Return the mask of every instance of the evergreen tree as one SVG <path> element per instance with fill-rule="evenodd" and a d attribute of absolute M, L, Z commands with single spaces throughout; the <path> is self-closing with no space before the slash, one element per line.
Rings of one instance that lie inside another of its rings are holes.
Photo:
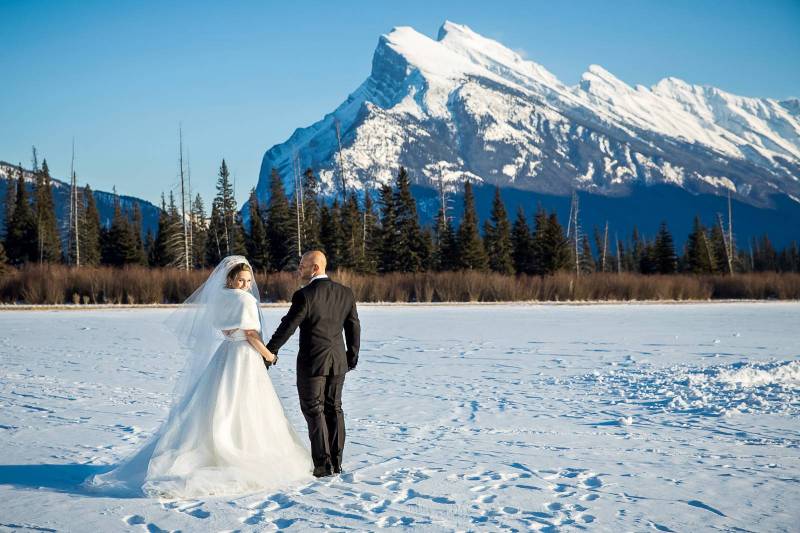
<path fill-rule="evenodd" d="M 387 184 L 383 184 L 380 190 L 379 204 L 381 215 L 381 225 L 380 236 L 381 236 L 379 268 L 379 272 L 389 272 L 398 271 L 400 267 L 397 255 L 397 247 L 400 240 L 398 234 L 395 211 L 395 199 L 391 186 Z"/>
<path fill-rule="evenodd" d="M 778 262 L 777 253 L 767 234 L 764 234 L 757 242 L 754 237 L 753 256 L 753 267 L 756 272 L 771 272 L 778 271 Z"/>
<path fill-rule="evenodd" d="M 355 194 L 351 193 L 344 204 L 341 208 L 341 221 L 342 239 L 340 251 L 339 268 L 359 270 L 359 266 L 361 262 L 361 246 L 362 238 L 361 215 Z"/>
<path fill-rule="evenodd" d="M 552 212 L 548 218 L 542 236 L 539 260 L 539 267 L 544 275 L 552 274 L 557 271 L 569 268 L 573 265 L 573 260 L 568 240 L 565 235 L 563 228 L 559 222 L 556 213 Z"/>
<path fill-rule="evenodd" d="M 496 186 L 490 220 L 485 223 L 484 236 L 486 247 L 486 252 L 489 258 L 489 265 L 492 271 L 504 274 L 514 274 L 513 248 L 511 241 L 511 232 L 506 210 L 500 195 L 500 189 Z"/>
<path fill-rule="evenodd" d="M 642 269 L 642 264 L 645 246 L 640 237 L 637 226 L 634 226 L 632 234 L 632 243 L 630 249 L 631 250 L 630 257 L 630 263 L 629 270 L 634 272 L 645 273 Z"/>
<path fill-rule="evenodd" d="M 580 259 L 580 272 L 584 274 L 595 272 L 596 266 L 592 256 L 592 252 L 588 237 L 584 234 L 581 241 L 582 251 Z"/>
<path fill-rule="evenodd" d="M 334 271 L 340 267 L 340 260 L 341 256 L 340 252 L 342 244 L 342 231 L 340 221 L 340 209 L 338 204 L 338 200 L 334 200 L 333 204 L 329 207 L 323 203 L 320 212 L 320 239 L 322 247 L 327 258 L 329 269 Z"/>
<path fill-rule="evenodd" d="M 791 268 L 790 267 L 789 271 L 798 273 L 800 270 L 800 248 L 798 245 L 797 241 L 792 241 L 789 251 L 789 255 Z"/>
<path fill-rule="evenodd" d="M 138 263 L 140 257 L 139 250 L 130 221 L 126 214 L 122 211 L 119 199 L 115 192 L 114 199 L 114 215 L 110 226 L 107 230 L 103 231 L 101 238 L 102 244 L 101 254 L 103 263 L 108 265 L 120 267 L 129 264 L 134 264 Z"/>
<path fill-rule="evenodd" d="M 140 205 L 136 201 L 133 208 L 133 213 L 128 227 L 131 234 L 130 237 L 134 244 L 135 248 L 134 253 L 132 254 L 130 263 L 146 266 L 148 264 L 147 255 L 142 237 L 142 227 L 143 223 Z"/>
<path fill-rule="evenodd" d="M 186 255 L 186 245 L 184 231 L 185 231 L 184 222 L 181 211 L 178 209 L 174 195 L 170 190 L 169 199 L 169 203 L 166 210 L 166 228 L 164 234 L 163 245 L 164 243 L 163 254 L 164 266 L 170 266 L 182 269 L 186 267 L 187 260 Z M 235 235 L 234 230 L 229 233 Z"/>
<path fill-rule="evenodd" d="M 394 209 L 396 270 L 403 272 L 416 272 L 422 270 L 429 260 L 430 254 L 419 223 L 416 202 L 411 192 L 409 177 L 405 168 L 401 166 L 396 179 L 396 186 L 393 203 Z"/>
<path fill-rule="evenodd" d="M 421 238 L 419 250 L 420 264 L 420 269 L 424 271 L 434 270 L 434 245 L 433 234 L 430 228 L 424 228 L 421 233 Z"/>
<path fill-rule="evenodd" d="M 206 264 L 211 265 L 216 265 L 225 257 L 236 253 L 235 249 L 244 250 L 244 243 L 243 238 L 236 222 L 237 207 L 230 178 L 230 174 L 226 163 L 223 158 L 218 174 L 218 180 L 216 186 L 217 193 L 212 202 L 212 207 L 206 242 Z"/>
<path fill-rule="evenodd" d="M 727 253 L 724 235 L 718 224 L 712 224 L 710 231 L 710 235 L 709 239 L 712 253 L 714 260 L 713 271 L 725 274 L 729 273 L 729 268 L 727 262 Z"/>
<path fill-rule="evenodd" d="M 4 239 L 6 238 L 9 224 L 13 216 L 14 207 L 16 200 L 17 191 L 16 189 L 17 181 L 10 173 L 7 177 L 4 206 L 4 214 L 2 232 L 0 235 Z"/>
<path fill-rule="evenodd" d="M 648 241 L 645 239 L 641 239 L 641 249 L 639 267 L 639 272 L 648 275 L 659 273 L 659 267 L 654 242 Z"/>
<path fill-rule="evenodd" d="M 380 229 L 378 223 L 378 218 L 375 212 L 373 201 L 369 193 L 367 192 L 364 199 L 364 230 L 363 239 L 364 243 L 363 260 L 363 273 L 373 274 L 377 272 L 379 260 L 380 248 Z"/>
<path fill-rule="evenodd" d="M 12 213 L 7 225 L 5 248 L 10 264 L 17 265 L 38 260 L 37 237 L 37 230 L 35 218 L 29 203 L 21 167 L 17 174 L 16 198 Z"/>
<path fill-rule="evenodd" d="M 474 199 L 471 183 L 466 180 L 464 191 L 464 212 L 458 232 L 459 266 L 464 269 L 484 271 L 488 270 L 488 261 L 481 237 L 478 230 L 478 221 L 477 214 L 475 210 Z"/>
<path fill-rule="evenodd" d="M 4 273 L 8 268 L 8 259 L 6 255 L 4 246 L 0 241 L 0 275 Z"/>
<path fill-rule="evenodd" d="M 209 224 L 206 235 L 205 264 L 209 266 L 216 266 L 227 253 L 227 249 L 226 234 L 219 200 L 216 196 L 212 202 Z"/>
<path fill-rule="evenodd" d="M 232 235 L 233 240 L 232 245 L 232 253 L 235 255 L 240 255 L 244 256 L 247 254 L 246 241 L 246 232 L 242 215 L 240 212 L 236 212 L 234 216 L 234 231 Z"/>
<path fill-rule="evenodd" d="M 622 272 L 627 272 L 631 270 L 628 268 L 630 252 L 625 242 L 619 240 L 615 234 L 615 240 L 618 248 L 618 252 L 614 259 L 615 261 L 615 271 Z"/>
<path fill-rule="evenodd" d="M 253 268 L 259 271 L 268 271 L 271 267 L 269 257 L 269 245 L 266 231 L 263 221 L 263 217 L 254 187 L 251 191 L 248 204 L 250 220 L 250 231 L 247 235 L 246 243 L 247 251 L 247 256 Z"/>
<path fill-rule="evenodd" d="M 2 233 L 0 233 L 0 256 L 0 276 L 8 269 L 8 258 L 5 252 L 4 242 L 8 226 L 11 216 L 13 213 L 13 203 L 15 199 L 16 191 L 15 187 L 16 183 L 9 175 L 6 184 L 6 196 L 4 204 L 4 211 L 2 220 Z"/>
<path fill-rule="evenodd" d="M 662 221 L 655 241 L 654 254 L 657 272 L 663 274 L 674 274 L 677 269 L 677 257 L 675 252 L 673 239 L 667 227 L 666 221 Z"/>
<path fill-rule="evenodd" d="M 456 237 L 450 218 L 445 215 L 444 211 L 440 207 L 435 224 L 434 245 L 434 268 L 439 271 L 452 271 L 457 269 L 459 265 L 458 260 L 458 253 Z"/>
<path fill-rule="evenodd" d="M 100 264 L 101 258 L 101 225 L 99 212 L 97 208 L 92 189 L 88 184 L 84 187 L 79 205 L 80 233 L 80 243 L 81 265 L 94 266 Z"/>
<path fill-rule="evenodd" d="M 302 216 L 303 210 L 299 200 L 298 191 L 294 191 L 294 194 L 290 195 L 287 200 L 289 207 L 289 219 L 291 223 L 291 230 L 287 237 L 287 247 L 289 254 L 284 270 L 287 271 L 296 271 L 302 254 L 302 243 L 303 223 Z"/>
<path fill-rule="evenodd" d="M 296 255 L 296 250 L 292 249 L 290 240 L 295 229 L 291 216 L 289 204 L 282 180 L 276 169 L 273 168 L 270 177 L 270 196 L 266 208 L 266 231 L 269 244 L 269 254 L 273 268 L 278 271 L 290 269 Z"/>
<path fill-rule="evenodd" d="M 549 257 L 552 253 L 547 247 L 547 235 L 549 220 L 547 213 L 541 205 L 537 205 L 537 210 L 534 216 L 534 227 L 532 233 L 532 248 L 533 254 L 532 273 L 538 275 L 544 275 L 548 273 L 546 266 L 550 262 Z"/>
<path fill-rule="evenodd" d="M 143 242 L 144 252 L 147 259 L 147 265 L 151 265 L 150 260 L 152 252 L 155 242 L 155 237 L 153 233 L 149 227 L 146 232 L 145 237 Z"/>
<path fill-rule="evenodd" d="M 157 267 L 164 267 L 170 264 L 172 259 L 169 254 L 168 244 L 171 222 L 167 211 L 163 191 L 162 193 L 158 224 L 154 241 L 149 251 L 148 260 L 150 266 Z"/>
<path fill-rule="evenodd" d="M 793 241 L 790 245 L 782 251 L 779 257 L 779 270 L 783 272 L 800 272 L 800 250 L 797 241 Z"/>
<path fill-rule="evenodd" d="M 203 200 L 198 192 L 193 202 L 191 208 L 192 247 L 192 263 L 194 268 L 203 268 L 206 266 L 205 255 L 207 238 L 206 217 Z"/>
<path fill-rule="evenodd" d="M 312 168 L 307 168 L 303 177 L 302 220 L 302 248 L 304 253 L 311 250 L 315 250 L 321 247 L 319 232 L 320 232 L 320 208 L 318 180 L 314 174 Z"/>
<path fill-rule="evenodd" d="M 604 238 L 597 225 L 593 225 L 593 230 L 595 245 L 598 252 L 598 257 L 596 263 L 592 257 L 592 262 L 595 263 L 597 271 L 603 271 L 602 262 L 602 256 L 604 249 Z"/>
<path fill-rule="evenodd" d="M 716 267 L 716 261 L 714 260 L 713 253 L 706 231 L 700 220 L 699 216 L 695 216 L 693 224 L 693 230 L 687 238 L 686 246 L 686 250 L 684 258 L 685 270 L 695 274 L 709 274 L 714 272 Z"/>
<path fill-rule="evenodd" d="M 534 248 L 533 239 L 523 207 L 519 206 L 516 219 L 513 225 L 511 239 L 512 239 L 514 268 L 517 273 L 534 274 Z"/>
<path fill-rule="evenodd" d="M 33 202 L 33 212 L 36 223 L 38 261 L 43 262 L 60 262 L 62 258 L 61 243 L 58 229 L 52 192 L 51 178 L 46 158 L 42 164 L 42 168 L 35 175 Z"/>

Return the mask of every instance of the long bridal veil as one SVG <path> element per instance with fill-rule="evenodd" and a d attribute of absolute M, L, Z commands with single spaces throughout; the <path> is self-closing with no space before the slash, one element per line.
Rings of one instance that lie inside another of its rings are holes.
<path fill-rule="evenodd" d="M 191 392 L 214 354 L 224 339 L 219 329 L 214 327 L 219 305 L 224 305 L 223 301 L 226 289 L 227 273 L 235 266 L 242 263 L 251 266 L 244 256 L 234 255 L 225 257 L 214 270 L 206 281 L 166 320 L 166 326 L 176 336 L 181 346 L 188 350 L 188 355 L 173 392 L 173 406 L 180 405 Z M 259 291 L 254 279 L 249 290 L 257 302 L 261 301 Z M 264 323 L 261 309 L 258 305 L 258 317 L 262 332 Z"/>
<path fill-rule="evenodd" d="M 171 408 L 166 419 L 150 439 L 109 472 L 92 477 L 84 483 L 87 488 L 118 496 L 137 496 L 142 494 L 142 487 L 148 473 L 149 464 L 161 436 L 172 420 L 179 417 L 214 355 L 224 340 L 222 333 L 215 325 L 215 319 L 220 307 L 225 305 L 226 277 L 231 268 L 241 263 L 250 264 L 245 257 L 236 255 L 224 258 L 207 279 L 166 321 L 165 326 L 174 333 L 182 347 L 187 350 L 187 358 L 174 387 Z M 260 303 L 260 294 L 254 280 L 249 292 Z M 258 310 L 258 321 L 263 332 L 263 318 L 260 306 L 256 306 Z"/>

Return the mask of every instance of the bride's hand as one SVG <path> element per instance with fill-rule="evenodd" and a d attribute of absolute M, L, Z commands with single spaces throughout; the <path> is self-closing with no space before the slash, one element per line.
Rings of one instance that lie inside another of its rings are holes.
<path fill-rule="evenodd" d="M 257 330 L 245 330 L 248 341 L 253 347 L 262 357 L 266 362 L 272 365 L 276 364 L 278 359 L 277 355 L 274 354 L 266 347 L 261 339 L 260 334 Z"/>
<path fill-rule="evenodd" d="M 274 365 L 277 361 L 278 357 L 267 349 L 266 354 L 262 354 L 262 357 L 269 363 Z"/>

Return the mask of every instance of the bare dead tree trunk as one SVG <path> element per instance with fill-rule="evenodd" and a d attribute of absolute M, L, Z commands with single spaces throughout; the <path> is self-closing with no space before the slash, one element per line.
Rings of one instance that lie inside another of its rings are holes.
<path fill-rule="evenodd" d="M 179 155 L 181 198 L 181 211 L 183 235 L 183 259 L 184 269 L 188 271 L 190 269 L 189 252 L 189 245 L 188 228 L 186 216 L 186 195 L 184 169 L 183 159 L 182 136 L 182 127 L 179 126 Z"/>
<path fill-rule="evenodd" d="M 231 228 L 229 228 L 228 219 L 229 215 L 227 206 L 223 205 L 222 211 L 223 213 L 223 224 L 225 232 L 226 248 L 226 255 L 231 255 L 231 241 L 232 229 L 235 214 L 233 213 L 230 214 L 231 218 Z M 233 196 L 235 199 L 236 181 L 236 175 L 234 174 L 232 182 L 233 186 Z"/>
<path fill-rule="evenodd" d="M 710 268 L 714 269 L 714 262 L 713 257 L 711 251 L 711 247 L 706 236 L 705 231 L 701 232 L 704 247 L 705 247 L 707 258 L 709 262 Z"/>
<path fill-rule="evenodd" d="M 444 187 L 442 173 L 440 169 L 438 179 L 438 186 L 440 198 L 442 215 L 441 227 L 439 229 L 439 235 L 442 235 L 447 225 L 447 204 L 446 193 Z"/>
<path fill-rule="evenodd" d="M 194 268 L 194 257 L 193 234 L 193 230 L 195 222 L 194 213 L 192 206 L 191 176 L 189 153 L 187 149 L 187 199 L 189 206 L 188 237 L 188 247 L 190 260 L 189 262 L 190 268 Z"/>
<path fill-rule="evenodd" d="M 732 276 L 733 272 L 733 258 L 735 254 L 735 250 L 734 245 L 732 228 L 733 224 L 732 219 L 732 209 L 731 194 L 728 190 L 728 248 L 730 249 L 730 253 L 728 256 L 728 264 L 729 272 Z"/>
<path fill-rule="evenodd" d="M 568 226 L 566 232 L 567 239 L 571 239 L 571 234 L 573 218 L 573 212 L 575 205 L 575 200 L 574 195 L 574 191 L 571 199 L 569 216 L 568 217 Z"/>
<path fill-rule="evenodd" d="M 723 225 L 722 215 L 718 213 L 717 215 L 718 219 L 718 224 L 720 232 L 722 235 L 723 246 L 726 257 L 726 261 L 728 266 L 729 272 L 731 275 L 733 273 L 732 268 L 731 250 L 730 250 L 725 234 L 724 223 Z"/>
<path fill-rule="evenodd" d="M 569 217 L 567 234 L 568 240 L 571 233 L 572 235 L 574 243 L 575 267 L 576 277 L 580 275 L 580 262 L 581 258 L 580 247 L 580 234 L 578 222 L 579 203 L 577 191 L 573 191 Z"/>
<path fill-rule="evenodd" d="M 346 185 L 342 152 L 342 148 L 340 127 L 340 123 L 337 118 L 334 123 L 336 131 L 338 146 L 338 155 L 340 174 L 342 194 L 342 204 L 346 203 Z"/>
<path fill-rule="evenodd" d="M 297 248 L 298 258 L 302 257 L 301 213 L 302 205 L 301 194 L 302 186 L 300 182 L 299 171 L 299 162 L 297 153 L 295 152 L 292 159 L 292 167 L 294 180 L 295 194 L 296 219 L 297 241 Z"/>
<path fill-rule="evenodd" d="M 607 246 L 608 238 L 608 229 L 609 225 L 608 220 L 605 225 L 602 256 L 601 265 L 601 271 L 604 272 L 606 271 Z"/>
<path fill-rule="evenodd" d="M 71 168 L 70 172 L 71 178 L 70 205 L 70 233 L 72 234 L 68 244 L 68 256 L 70 248 L 74 250 L 74 260 L 76 266 L 80 267 L 80 244 L 78 199 L 78 192 L 76 175 L 74 170 L 75 148 L 74 138 L 73 137 L 72 145 Z"/>

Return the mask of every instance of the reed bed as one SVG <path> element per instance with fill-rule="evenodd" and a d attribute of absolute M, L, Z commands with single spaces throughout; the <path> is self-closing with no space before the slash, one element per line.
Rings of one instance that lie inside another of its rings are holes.
<path fill-rule="evenodd" d="M 596 273 L 577 277 L 564 271 L 551 276 L 511 276 L 473 271 L 447 272 L 398 273 L 368 275 L 346 271 L 330 273 L 333 278 L 352 288 L 360 302 L 502 302 L 547 301 L 694 301 L 739 299 L 756 300 L 781 300 L 800 299 L 800 273 L 752 273 L 729 276 L 653 275 Z M 112 268 L 30 264 L 18 269 L 9 268 L 0 274 L 0 303 L 41 305 L 88 304 L 166 304 L 183 302 L 208 276 L 209 270 L 184 271 L 170 268 L 156 269 L 141 267 Z M 263 302 L 286 302 L 299 285 L 299 280 L 292 272 L 256 273 Z"/>

